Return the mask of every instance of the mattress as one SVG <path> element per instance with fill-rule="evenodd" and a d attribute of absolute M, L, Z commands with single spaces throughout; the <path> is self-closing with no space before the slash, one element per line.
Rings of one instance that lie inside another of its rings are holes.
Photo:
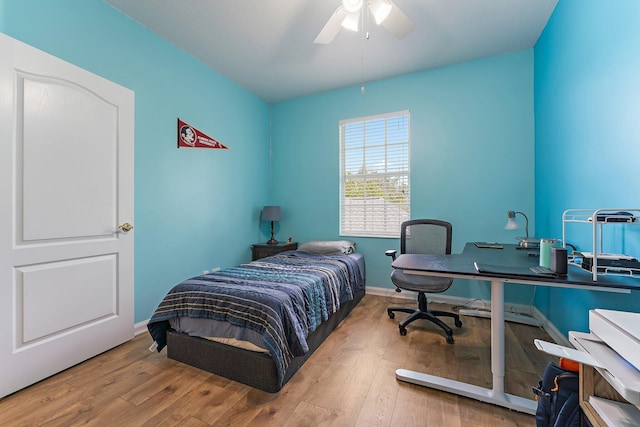
<path fill-rule="evenodd" d="M 180 331 L 192 336 L 211 338 L 254 350 L 267 352 L 275 361 L 281 382 L 289 364 L 294 358 L 305 354 L 310 350 L 306 339 L 312 333 L 344 304 L 353 300 L 355 294 L 364 292 L 365 274 L 364 259 L 361 254 L 314 255 L 299 251 L 289 251 L 207 275 L 193 277 L 173 287 L 159 305 L 149 322 L 148 329 L 158 346 L 158 352 L 166 345 L 166 333 L 170 330 Z"/>
<path fill-rule="evenodd" d="M 168 319 L 172 329 L 178 332 L 182 332 L 192 336 L 200 337 L 214 341 L 238 347 L 252 351 L 265 352 L 269 352 L 265 345 L 261 334 L 253 330 L 246 328 L 234 325 L 226 321 L 184 316 Z M 356 260 L 361 277 L 365 279 L 366 270 L 363 255 L 359 253 L 351 253 L 348 257 Z M 264 262 L 269 262 L 268 258 Z"/>

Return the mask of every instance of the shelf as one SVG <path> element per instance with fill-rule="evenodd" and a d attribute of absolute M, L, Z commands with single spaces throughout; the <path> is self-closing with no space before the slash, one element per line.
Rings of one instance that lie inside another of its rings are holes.
<path fill-rule="evenodd" d="M 598 258 L 603 258 L 603 244 L 602 240 L 603 232 L 603 226 L 616 224 L 621 225 L 640 225 L 640 209 L 636 208 L 605 208 L 601 209 L 569 209 L 564 212 L 562 218 L 562 238 L 563 246 L 567 247 L 567 240 L 566 225 L 569 223 L 584 223 L 592 225 L 592 243 L 591 254 L 593 254 L 593 261 L 591 269 L 586 269 L 574 262 L 569 263 L 592 273 L 593 281 L 597 281 L 598 275 L 613 275 L 640 278 L 640 268 L 605 265 L 599 265 Z"/>
<path fill-rule="evenodd" d="M 607 208 L 605 209 L 568 209 L 563 215 L 563 221 L 568 222 L 593 223 L 592 219 L 595 215 L 598 224 L 627 223 L 632 223 L 640 220 L 640 209 L 636 208 Z"/>
<path fill-rule="evenodd" d="M 580 405 L 590 424 L 596 427 L 640 425 L 636 421 L 640 419 L 640 410 L 636 407 L 640 402 L 640 372 L 594 334 L 571 331 L 569 335 L 570 341 L 579 351 L 583 351 L 596 358 L 604 367 L 592 367 L 584 364 L 580 364 L 580 388 L 579 393 Z M 605 389 L 596 386 L 597 381 L 596 377 L 602 377 L 611 389 Z"/>
<path fill-rule="evenodd" d="M 597 274 L 602 275 L 618 276 L 640 278 L 640 268 L 609 267 L 607 266 L 597 266 Z M 579 268 L 585 271 L 593 273 L 591 272 L 593 271 L 582 267 L 582 265 L 576 262 L 569 261 L 569 265 L 576 268 Z"/>
<path fill-rule="evenodd" d="M 596 357 L 607 369 L 595 368 L 602 377 L 627 401 L 635 405 L 640 404 L 640 372 L 596 336 L 591 334 L 569 331 L 569 341 L 579 350 L 584 351 Z"/>
<path fill-rule="evenodd" d="M 626 425 L 631 426 L 636 426 L 640 425 L 640 410 L 636 407 L 628 403 L 620 402 L 602 398 L 591 396 L 588 401 L 589 404 L 607 426 L 622 426 Z"/>
<path fill-rule="evenodd" d="M 566 347 L 534 339 L 535 346 L 540 350 L 553 355 L 570 359 L 579 363 L 578 376 L 579 380 L 578 399 L 584 415 L 593 427 L 618 426 L 640 426 L 640 410 L 637 406 L 640 402 L 640 372 L 636 367 L 640 360 L 636 355 L 640 344 L 640 327 L 638 323 L 640 313 L 597 310 L 589 310 L 589 333 L 570 331 L 568 335 L 570 343 L 576 348 Z"/>

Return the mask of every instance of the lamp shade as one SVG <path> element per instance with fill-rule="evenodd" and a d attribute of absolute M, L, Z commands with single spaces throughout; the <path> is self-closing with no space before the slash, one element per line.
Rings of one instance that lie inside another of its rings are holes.
<path fill-rule="evenodd" d="M 521 228 L 515 218 L 515 212 L 513 211 L 508 211 L 508 221 L 505 227 L 505 230 L 513 230 Z"/>
<path fill-rule="evenodd" d="M 280 221 L 281 219 L 281 207 L 279 206 L 264 206 L 264 207 L 262 211 L 262 221 Z"/>
<path fill-rule="evenodd" d="M 508 211 L 508 221 L 505 227 L 508 230 L 513 230 L 521 227 L 515 219 L 517 214 L 522 215 L 525 219 L 525 240 L 529 240 L 528 223 L 528 218 L 523 212 L 517 211 Z"/>

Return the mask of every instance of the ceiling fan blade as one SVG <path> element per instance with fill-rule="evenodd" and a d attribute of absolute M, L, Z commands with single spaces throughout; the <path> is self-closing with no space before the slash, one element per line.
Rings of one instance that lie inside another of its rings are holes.
<path fill-rule="evenodd" d="M 348 13 L 345 8 L 341 4 L 334 12 L 320 32 L 314 41 L 315 44 L 327 44 L 331 43 L 341 28 L 341 24 L 344 19 Z"/>
<path fill-rule="evenodd" d="M 391 32 L 397 39 L 401 40 L 405 37 L 415 29 L 415 24 L 399 9 L 397 5 L 391 2 L 392 6 L 393 6 L 389 15 L 381 24 Z"/>

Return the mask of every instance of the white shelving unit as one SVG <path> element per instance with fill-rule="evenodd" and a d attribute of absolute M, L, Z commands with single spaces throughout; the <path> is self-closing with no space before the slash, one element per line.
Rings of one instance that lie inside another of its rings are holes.
<path fill-rule="evenodd" d="M 575 348 L 571 348 L 535 339 L 534 343 L 538 349 L 546 353 L 579 362 L 579 403 L 591 426 L 598 427 L 640 426 L 640 371 L 637 367 L 640 362 L 640 320 L 640 313 L 618 311 L 603 309 L 594 309 L 589 311 L 589 333 L 573 331 L 568 332 L 569 341 Z"/>
<path fill-rule="evenodd" d="M 598 274 L 620 275 L 636 277 L 640 277 L 640 268 L 629 268 L 616 266 L 614 267 L 598 265 L 598 257 L 601 259 L 606 256 L 603 252 L 603 228 L 608 224 L 621 224 L 640 225 L 640 208 L 604 208 L 602 209 L 571 209 L 564 211 L 562 219 L 562 238 L 563 246 L 566 247 L 567 237 L 567 224 L 572 223 L 583 223 L 592 225 L 592 253 L 593 257 L 592 270 L 593 281 L 597 281 Z"/>
<path fill-rule="evenodd" d="M 595 356 L 605 366 L 601 368 L 591 368 L 587 366 L 581 366 L 580 373 L 580 404 L 591 424 L 598 427 L 611 426 L 626 426 L 637 425 L 640 418 L 640 411 L 636 405 L 640 404 L 640 372 L 631 365 L 595 335 L 571 331 L 569 334 L 570 342 L 579 350 Z M 612 388 L 618 392 L 625 402 L 595 396 L 593 387 L 594 381 L 593 376 L 596 372 L 602 376 Z"/>

